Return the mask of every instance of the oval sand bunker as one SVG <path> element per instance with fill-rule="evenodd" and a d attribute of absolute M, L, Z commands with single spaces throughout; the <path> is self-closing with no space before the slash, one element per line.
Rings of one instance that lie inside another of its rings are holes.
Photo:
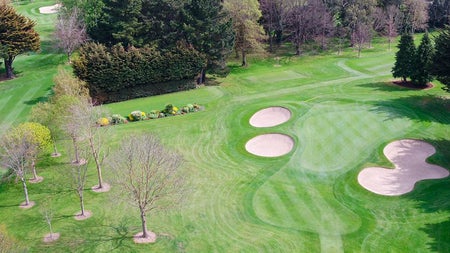
<path fill-rule="evenodd" d="M 294 145 L 294 140 L 290 137 L 286 135 L 282 134 L 266 134 L 260 135 L 255 137 L 251 139 L 246 143 L 245 147 L 248 152 L 258 156 L 267 157 L 276 157 L 284 155 L 290 152 Z"/>
<path fill-rule="evenodd" d="M 270 107 L 261 110 L 255 113 L 250 119 L 250 125 L 254 126 L 255 127 L 271 127 L 279 125 L 287 121 L 291 118 L 291 113 L 287 108 L 281 107 Z"/>

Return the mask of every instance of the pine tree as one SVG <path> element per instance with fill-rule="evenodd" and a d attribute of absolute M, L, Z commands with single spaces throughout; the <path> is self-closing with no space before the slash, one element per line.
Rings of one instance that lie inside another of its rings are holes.
<path fill-rule="evenodd" d="M 414 74 L 414 70 L 415 64 L 414 65 L 415 57 L 415 51 L 416 51 L 414 43 L 413 36 L 409 33 L 404 33 L 401 37 L 398 47 L 399 49 L 396 55 L 396 59 L 395 64 L 392 70 L 393 75 L 395 78 L 400 77 L 402 78 L 403 82 L 406 82 L 408 77 L 410 77 Z"/>
<path fill-rule="evenodd" d="M 433 46 L 429 37 L 428 33 L 425 33 L 419 46 L 416 53 L 414 73 L 411 77 L 412 81 L 416 86 L 421 87 L 426 86 L 428 82 L 432 82 L 433 78 L 430 72 L 430 66 L 432 62 L 433 50 Z"/>
<path fill-rule="evenodd" d="M 445 89 L 450 92 L 450 26 L 447 26 L 444 30 L 443 29 L 435 40 L 435 52 L 432 58 L 431 70 L 432 74 L 436 76 L 436 79 L 443 83 L 446 87 Z"/>
<path fill-rule="evenodd" d="M 3 57 L 6 71 L 6 78 L 14 78 L 13 68 L 12 66 L 16 56 L 29 51 L 38 51 L 40 48 L 40 41 L 38 33 L 34 30 L 35 22 L 28 18 L 17 13 L 12 6 L 4 4 L 0 4 L 0 56 Z"/>
<path fill-rule="evenodd" d="M 185 35 L 186 42 L 194 47 L 198 51 L 204 54 L 207 59 L 207 67 L 202 71 L 202 75 L 199 81 L 202 83 L 205 81 L 205 71 L 219 71 L 225 69 L 225 58 L 232 51 L 234 43 L 234 33 L 231 20 L 227 16 L 222 5 L 221 0 L 192 0 L 185 5 L 182 11 L 182 14 L 185 24 L 183 28 L 183 32 Z"/>

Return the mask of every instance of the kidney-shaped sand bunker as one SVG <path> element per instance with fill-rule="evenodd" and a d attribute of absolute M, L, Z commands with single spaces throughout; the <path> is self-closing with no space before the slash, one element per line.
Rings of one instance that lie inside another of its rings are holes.
<path fill-rule="evenodd" d="M 281 107 L 270 107 L 261 110 L 257 112 L 251 117 L 249 122 L 251 126 L 258 127 L 271 127 L 279 125 L 287 121 L 291 118 L 291 112 L 287 108 Z"/>
<path fill-rule="evenodd" d="M 248 152 L 258 156 L 267 157 L 276 157 L 284 155 L 290 152 L 293 148 L 294 144 L 294 140 L 289 136 L 282 134 L 277 134 L 266 134 L 257 136 L 251 139 L 246 143 L 245 147 Z"/>

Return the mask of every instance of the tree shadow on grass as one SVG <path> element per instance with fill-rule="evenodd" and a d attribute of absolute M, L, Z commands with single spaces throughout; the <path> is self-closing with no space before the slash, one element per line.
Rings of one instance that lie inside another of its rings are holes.
<path fill-rule="evenodd" d="M 389 114 L 390 118 L 408 118 L 412 120 L 431 122 L 435 122 L 445 124 L 450 124 L 450 99 L 446 99 L 441 97 L 437 97 L 432 95 L 418 95 L 416 96 L 411 96 L 396 98 L 388 100 L 374 102 L 375 107 L 374 111 L 384 112 Z M 413 113 L 405 113 L 408 111 Z"/>
<path fill-rule="evenodd" d="M 49 96 L 53 95 L 53 91 L 51 87 L 50 87 L 46 89 L 47 94 L 46 96 L 42 96 L 35 98 L 34 98 L 30 100 L 24 101 L 24 104 L 28 105 L 32 105 L 32 106 L 37 104 L 41 102 L 44 103 L 44 102 L 48 102 L 49 98 Z"/>
<path fill-rule="evenodd" d="M 436 180 L 426 180 L 417 183 L 413 191 L 405 196 L 417 202 L 420 209 L 426 213 L 445 213 L 450 214 L 450 177 L 445 177 L 447 178 Z M 450 252 L 450 220 L 449 220 L 434 224 L 428 224 L 422 229 L 432 240 L 429 245 L 433 252 Z M 450 171 L 450 140 L 430 140 L 423 140 L 430 143 L 435 147 L 437 151 L 435 155 L 428 159 L 428 162 L 439 165 Z"/>
<path fill-rule="evenodd" d="M 82 221 L 72 221 L 72 226 L 66 226 L 66 231 L 57 231 L 61 233 L 61 238 L 51 246 L 52 251 L 57 252 L 107 252 L 132 252 L 137 252 L 133 239 L 133 232 L 137 229 L 128 225 L 133 223 L 129 218 L 122 218 L 114 223 L 108 224 L 100 224 L 98 217 L 93 216 L 92 218 Z M 42 244 L 39 248 L 39 250 L 43 250 L 49 245 Z M 71 215 L 66 218 L 73 219 L 73 215 Z"/>
<path fill-rule="evenodd" d="M 392 82 L 376 82 L 372 83 L 363 83 L 358 85 L 359 87 L 368 88 L 373 90 L 390 92 L 397 91 L 401 91 L 416 90 L 414 89 L 408 88 L 393 84 Z"/>

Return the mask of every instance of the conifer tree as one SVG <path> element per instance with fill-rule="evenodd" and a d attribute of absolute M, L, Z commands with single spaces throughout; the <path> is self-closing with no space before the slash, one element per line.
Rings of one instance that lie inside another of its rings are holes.
<path fill-rule="evenodd" d="M 186 40 L 188 44 L 193 45 L 195 49 L 205 55 L 207 62 L 206 68 L 202 70 L 202 75 L 198 82 L 202 83 L 205 81 L 205 70 L 221 70 L 225 68 L 225 58 L 232 51 L 234 44 L 234 33 L 231 19 L 227 17 L 226 13 L 220 0 L 192 0 L 185 5 L 182 11 L 183 19 L 185 23 L 183 31 Z"/>
<path fill-rule="evenodd" d="M 35 22 L 28 18 L 17 13 L 11 5 L 0 3 L 0 56 L 3 57 L 6 71 L 6 78 L 14 78 L 13 67 L 13 62 L 17 56 L 23 53 L 31 51 L 38 51 L 40 48 L 40 41 L 38 33 L 34 30 Z"/>
<path fill-rule="evenodd" d="M 443 29 L 435 40 L 435 52 L 432 58 L 432 63 L 431 70 L 432 74 L 436 76 L 436 79 L 443 83 L 446 87 L 445 89 L 450 92 L 450 32 L 450 26 L 447 26 L 444 30 Z"/>
<path fill-rule="evenodd" d="M 415 66 L 414 62 L 416 58 L 415 57 L 415 51 L 416 51 L 414 43 L 412 34 L 408 33 L 404 33 L 401 37 L 400 41 L 397 47 L 400 48 L 396 54 L 396 60 L 392 71 L 394 78 L 401 77 L 403 82 L 406 82 L 408 77 L 409 79 L 413 75 Z"/>
<path fill-rule="evenodd" d="M 429 37 L 428 33 L 425 33 L 417 50 L 415 60 L 414 74 L 411 77 L 412 81 L 416 86 L 421 87 L 426 86 L 428 82 L 432 81 L 433 78 L 430 72 L 430 66 L 432 61 L 433 51 L 433 46 Z"/>

